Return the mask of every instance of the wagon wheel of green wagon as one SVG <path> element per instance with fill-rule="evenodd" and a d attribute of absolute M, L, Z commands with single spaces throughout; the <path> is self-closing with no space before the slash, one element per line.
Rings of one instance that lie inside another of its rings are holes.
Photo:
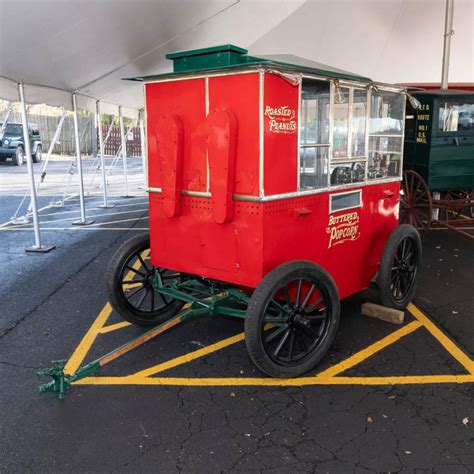
<path fill-rule="evenodd" d="M 401 184 L 400 201 L 400 224 L 411 224 L 416 228 L 422 230 L 429 230 L 432 220 L 432 201 L 431 194 L 425 181 L 419 174 L 411 170 L 406 170 L 403 174 L 403 180 Z"/>
<path fill-rule="evenodd" d="M 443 201 L 443 205 L 439 207 L 439 212 L 438 221 L 447 221 L 454 220 L 458 219 L 463 211 L 463 207 L 456 206 L 456 201 L 465 199 L 465 193 L 461 191 L 449 191 L 441 193 L 440 200 Z M 437 207 L 435 201 L 433 206 Z"/>
<path fill-rule="evenodd" d="M 245 320 L 245 339 L 248 352 L 255 365 L 263 372 L 273 377 L 293 377 L 301 375 L 314 368 L 327 352 L 334 340 L 339 322 L 340 306 L 338 293 L 333 278 L 321 267 L 309 261 L 293 261 L 281 265 L 266 275 L 254 292 L 249 302 Z"/>
<path fill-rule="evenodd" d="M 111 304 L 115 311 L 127 321 L 140 326 L 151 326 L 159 324 L 174 316 L 182 307 L 184 303 L 156 292 L 153 287 L 153 282 L 158 275 L 164 285 L 170 285 L 174 282 L 182 280 L 183 276 L 177 272 L 152 266 L 150 262 L 150 240 L 148 234 L 141 234 L 130 239 L 121 246 L 114 255 L 109 267 L 107 277 L 107 285 Z"/>

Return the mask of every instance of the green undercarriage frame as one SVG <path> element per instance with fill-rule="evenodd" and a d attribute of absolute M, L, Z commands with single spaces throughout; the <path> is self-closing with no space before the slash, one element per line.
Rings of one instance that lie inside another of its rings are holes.
<path fill-rule="evenodd" d="M 95 374 L 102 367 L 129 351 L 139 346 L 174 326 L 197 316 L 210 315 L 225 315 L 244 319 L 249 299 L 249 295 L 245 292 L 233 287 L 214 286 L 211 282 L 207 284 L 197 279 L 191 279 L 180 282 L 176 282 L 170 286 L 163 286 L 159 273 L 156 271 L 153 283 L 153 287 L 156 292 L 171 298 L 187 303 L 179 313 L 168 320 L 99 358 L 81 367 L 74 374 L 68 374 L 64 372 L 66 360 L 53 361 L 53 367 L 37 372 L 37 377 L 42 378 L 48 376 L 54 379 L 48 383 L 40 385 L 39 389 L 40 393 L 55 392 L 61 400 L 65 398 L 65 393 L 70 387 L 72 383 Z"/>

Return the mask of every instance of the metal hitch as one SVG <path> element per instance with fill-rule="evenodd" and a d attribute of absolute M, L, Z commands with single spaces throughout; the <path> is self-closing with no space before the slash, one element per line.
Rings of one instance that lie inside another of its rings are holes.
<path fill-rule="evenodd" d="M 53 361 L 53 367 L 36 372 L 39 379 L 48 376 L 54 380 L 39 386 L 40 393 L 50 392 L 57 393 L 60 400 L 63 400 L 72 383 L 95 374 L 99 369 L 133 349 L 138 347 L 160 334 L 189 319 L 196 316 L 221 314 L 241 318 L 245 318 L 245 311 L 248 301 L 248 295 L 238 289 L 227 289 L 218 293 L 212 288 L 202 292 L 202 283 L 195 280 L 191 280 L 173 287 L 164 287 L 158 279 L 154 286 L 154 291 L 186 303 L 182 311 L 167 321 L 147 331 L 141 335 L 118 347 L 99 358 L 81 367 L 73 374 L 68 374 L 64 372 L 66 360 Z"/>

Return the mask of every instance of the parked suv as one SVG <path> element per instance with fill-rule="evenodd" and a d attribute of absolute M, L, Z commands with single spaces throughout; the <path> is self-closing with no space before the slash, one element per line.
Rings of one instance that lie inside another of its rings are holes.
<path fill-rule="evenodd" d="M 23 133 L 23 128 L 21 123 L 7 123 L 3 137 L 0 137 L 0 161 L 2 162 L 11 157 L 14 165 L 22 165 L 25 161 L 25 151 Z M 35 124 L 29 124 L 28 126 L 29 136 L 31 147 L 32 158 L 35 163 L 41 161 L 42 155 L 42 144 L 38 126 Z"/>

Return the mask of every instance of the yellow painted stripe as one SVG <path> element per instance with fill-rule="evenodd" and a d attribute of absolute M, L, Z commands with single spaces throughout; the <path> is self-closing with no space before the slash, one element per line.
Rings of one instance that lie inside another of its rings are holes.
<path fill-rule="evenodd" d="M 110 316 L 112 309 L 111 305 L 107 302 L 90 328 L 66 364 L 64 371 L 65 373 L 70 374 L 74 373 L 80 366 L 85 358 L 91 347 L 104 325 Z M 141 263 L 138 259 L 131 267 L 137 270 L 141 267 Z M 145 250 L 141 255 L 144 260 L 149 257 L 150 250 Z M 125 278 L 125 279 L 132 278 L 133 273 L 130 269 Z"/>
<path fill-rule="evenodd" d="M 112 311 L 111 305 L 108 302 L 103 308 L 94 322 L 91 326 L 82 340 L 68 361 L 65 367 L 64 372 L 68 374 L 74 373 L 80 366 L 89 351 L 99 332 L 109 317 Z"/>
<path fill-rule="evenodd" d="M 322 377 L 320 378 L 333 377 L 349 369 L 365 360 L 381 350 L 392 344 L 407 335 L 413 332 L 421 326 L 420 321 L 414 321 L 410 323 L 373 344 L 335 365 L 317 375 L 317 378 Z"/>
<path fill-rule="evenodd" d="M 99 331 L 100 334 L 103 334 L 115 331 L 120 329 L 131 325 L 132 324 L 126 321 L 124 321 L 118 323 L 102 327 Z"/>
<path fill-rule="evenodd" d="M 464 352 L 448 337 L 423 313 L 417 308 L 414 304 L 410 303 L 407 308 L 414 317 L 423 324 L 426 328 L 443 346 L 462 366 L 464 366 L 469 373 L 474 375 L 474 361 Z"/>
<path fill-rule="evenodd" d="M 146 369 L 136 373 L 133 376 L 138 378 L 150 376 L 192 361 L 207 355 L 244 340 L 244 333 L 241 333 L 218 342 L 192 352 Z"/>
<path fill-rule="evenodd" d="M 469 383 L 474 383 L 474 375 L 440 375 L 416 376 L 370 377 L 305 377 L 292 379 L 231 377 L 225 378 L 205 378 L 145 377 L 132 375 L 124 377 L 89 377 L 73 383 L 79 385 L 146 385 L 179 386 L 273 386 L 296 386 L 319 385 L 383 385 L 416 384 Z"/>

